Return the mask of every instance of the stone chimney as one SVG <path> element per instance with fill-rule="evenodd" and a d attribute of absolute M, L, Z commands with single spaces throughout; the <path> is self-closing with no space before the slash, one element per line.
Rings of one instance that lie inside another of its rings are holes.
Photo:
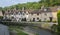
<path fill-rule="evenodd" d="M 24 12 L 24 7 L 22 7 L 22 11 Z"/>
<path fill-rule="evenodd" d="M 45 5 L 41 6 L 41 10 L 45 7 L 43 6 Z"/>
<path fill-rule="evenodd" d="M 13 9 L 16 10 L 16 8 Z"/>

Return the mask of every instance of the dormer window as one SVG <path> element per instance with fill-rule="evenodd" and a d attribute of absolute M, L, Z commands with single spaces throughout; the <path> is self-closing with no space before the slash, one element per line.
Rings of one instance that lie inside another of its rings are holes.
<path fill-rule="evenodd" d="M 36 14 L 39 15 L 39 13 Z"/>

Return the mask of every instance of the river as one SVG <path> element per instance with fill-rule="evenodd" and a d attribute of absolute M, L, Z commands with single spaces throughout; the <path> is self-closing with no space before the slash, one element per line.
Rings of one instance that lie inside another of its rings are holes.
<path fill-rule="evenodd" d="M 9 35 L 9 33 L 8 26 L 7 26 L 0 24 L 0 35 Z"/>
<path fill-rule="evenodd" d="M 24 31 L 31 33 L 42 35 L 53 35 L 50 31 L 42 29 L 35 29 L 32 27 L 26 26 L 28 27 L 24 27 Z"/>

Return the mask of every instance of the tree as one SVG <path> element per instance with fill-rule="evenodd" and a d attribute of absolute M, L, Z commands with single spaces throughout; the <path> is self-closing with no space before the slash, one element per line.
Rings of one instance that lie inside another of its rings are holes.
<path fill-rule="evenodd" d="M 60 35 L 60 9 L 57 14 L 58 20 L 58 35 Z"/>
<path fill-rule="evenodd" d="M 2 8 L 4 9 L 4 10 L 17 8 L 18 9 L 22 9 L 24 7 L 27 9 L 38 9 L 43 5 L 46 7 L 52 6 L 56 6 L 60 5 L 60 0 L 41 0 L 38 2 L 29 2 L 21 4 L 14 5 L 7 7 Z M 1 8 L 0 7 L 0 9 L 1 9 Z"/>
<path fill-rule="evenodd" d="M 2 7 L 0 7 L 0 10 L 2 10 Z"/>

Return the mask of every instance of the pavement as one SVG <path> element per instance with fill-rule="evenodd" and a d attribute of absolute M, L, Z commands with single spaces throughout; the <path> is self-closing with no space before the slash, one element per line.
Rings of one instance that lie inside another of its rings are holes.
<path fill-rule="evenodd" d="M 9 31 L 7 26 L 0 24 L 0 35 L 9 35 Z"/>

